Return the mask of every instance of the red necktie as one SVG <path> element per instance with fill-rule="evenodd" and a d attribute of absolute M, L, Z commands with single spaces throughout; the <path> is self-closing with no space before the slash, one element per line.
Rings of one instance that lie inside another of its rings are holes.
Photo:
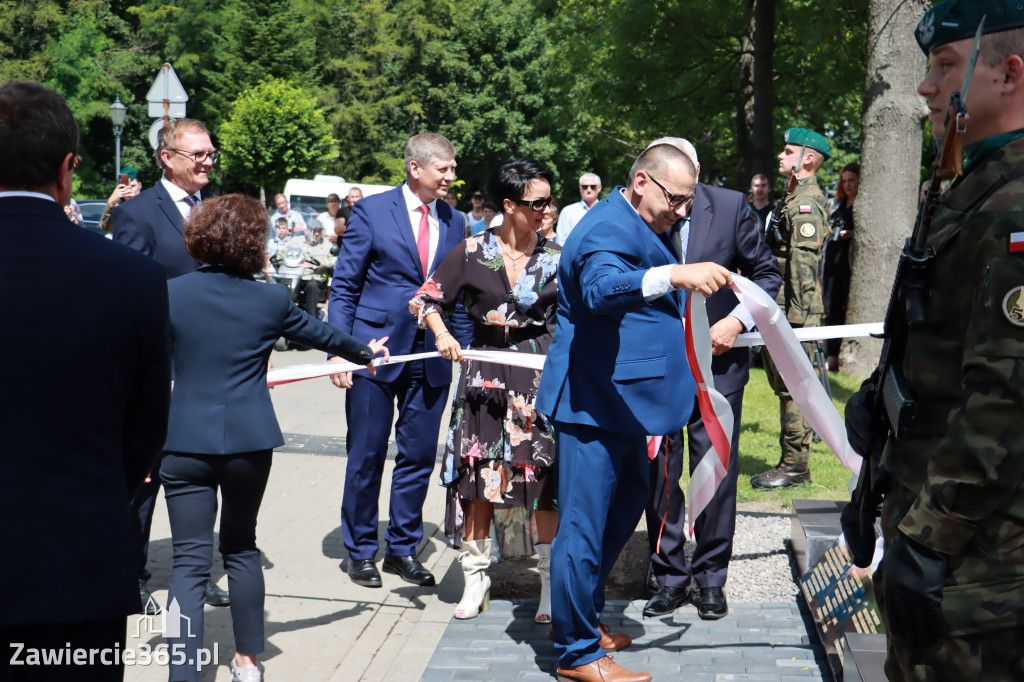
<path fill-rule="evenodd" d="M 429 207 L 426 203 L 417 208 L 422 212 L 420 221 L 417 239 L 417 245 L 421 265 L 425 279 L 428 273 L 428 262 L 430 235 L 430 231 L 428 217 Z"/>

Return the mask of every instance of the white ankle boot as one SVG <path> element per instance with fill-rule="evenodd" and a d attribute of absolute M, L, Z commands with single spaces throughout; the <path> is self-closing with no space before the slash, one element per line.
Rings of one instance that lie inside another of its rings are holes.
<path fill-rule="evenodd" d="M 454 613 L 455 619 L 468 619 L 476 617 L 480 611 L 489 609 L 489 592 L 491 581 L 486 572 L 490 565 L 490 558 L 491 538 L 487 538 L 476 541 L 463 541 L 464 552 L 460 553 L 457 558 L 462 566 L 465 583 L 463 595 Z"/>
<path fill-rule="evenodd" d="M 538 555 L 537 567 L 540 573 L 541 579 L 541 589 L 538 609 L 535 616 L 535 622 L 540 623 L 551 623 L 550 588 L 550 566 L 551 544 L 535 544 Z"/>

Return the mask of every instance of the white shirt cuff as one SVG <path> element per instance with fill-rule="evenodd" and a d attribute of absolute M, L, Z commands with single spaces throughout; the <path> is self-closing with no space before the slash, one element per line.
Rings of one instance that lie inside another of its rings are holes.
<path fill-rule="evenodd" d="M 674 288 L 671 284 L 670 277 L 672 265 L 664 265 L 649 269 L 644 275 L 642 281 L 642 291 L 645 301 L 648 303 L 674 290 Z"/>

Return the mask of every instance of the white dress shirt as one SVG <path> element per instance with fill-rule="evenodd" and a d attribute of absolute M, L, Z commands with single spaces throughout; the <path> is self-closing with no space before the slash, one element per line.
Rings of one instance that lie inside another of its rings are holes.
<path fill-rule="evenodd" d="M 409 189 L 408 184 L 402 183 L 402 190 L 407 208 L 414 243 L 418 244 L 418 237 L 422 213 L 419 207 L 425 204 Z M 433 263 L 439 239 L 439 220 L 437 216 L 437 199 L 428 202 L 429 211 L 427 215 L 430 229 L 429 238 L 428 258 L 427 265 L 429 270 Z"/>
<path fill-rule="evenodd" d="M 185 202 L 185 198 L 189 196 L 187 192 L 171 182 L 164 176 L 160 181 L 172 199 L 184 219 L 188 218 L 191 207 Z M 195 199 L 200 200 L 199 192 L 196 192 Z"/>

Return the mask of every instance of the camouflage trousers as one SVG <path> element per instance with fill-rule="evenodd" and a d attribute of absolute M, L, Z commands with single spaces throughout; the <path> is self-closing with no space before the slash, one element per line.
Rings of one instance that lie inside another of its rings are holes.
<path fill-rule="evenodd" d="M 942 637 L 924 648 L 912 646 L 900 638 L 887 634 L 887 656 L 884 668 L 887 679 L 893 682 L 926 682 L 951 681 L 1024 680 L 1024 627 L 1012 627 L 965 635 Z M 895 541 L 898 525 L 917 497 L 902 486 L 894 485 L 882 506 L 881 523 L 886 549 Z M 874 591 L 884 623 L 886 619 L 885 604 L 882 590 L 885 572 L 884 559 L 873 577 Z"/>
<path fill-rule="evenodd" d="M 761 350 L 768 382 L 780 401 L 780 441 L 781 453 L 780 464 L 807 464 L 810 456 L 810 447 L 813 437 L 813 431 L 789 393 L 775 365 L 765 348 Z M 813 365 L 814 357 L 814 343 L 804 343 L 803 346 Z M 795 329 L 801 325 L 793 325 Z"/>

